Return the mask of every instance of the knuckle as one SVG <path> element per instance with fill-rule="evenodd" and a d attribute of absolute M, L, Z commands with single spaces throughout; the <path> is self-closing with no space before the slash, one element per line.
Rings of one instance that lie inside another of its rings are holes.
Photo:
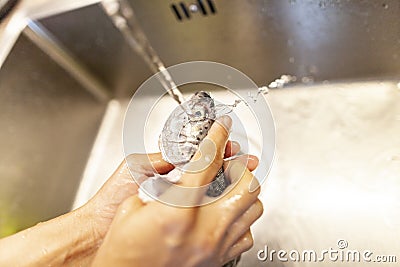
<path fill-rule="evenodd" d="M 245 252 L 246 251 L 252 248 L 254 244 L 254 240 L 251 234 L 251 232 L 246 238 L 244 244 L 243 248 Z"/>
<path fill-rule="evenodd" d="M 252 248 L 254 244 L 254 240 L 250 230 L 248 230 L 241 239 L 239 239 L 238 243 L 235 245 L 238 246 L 238 250 L 240 250 L 240 253 L 247 251 Z"/>
<path fill-rule="evenodd" d="M 253 174 L 249 173 L 252 175 L 249 175 L 251 180 L 250 183 L 250 187 L 257 190 L 253 191 L 258 193 L 257 194 L 261 193 L 260 192 L 261 185 L 257 178 Z"/>
<path fill-rule="evenodd" d="M 264 210 L 264 207 L 262 202 L 258 199 L 257 200 L 256 205 L 257 205 L 260 215 L 263 214 Z"/>

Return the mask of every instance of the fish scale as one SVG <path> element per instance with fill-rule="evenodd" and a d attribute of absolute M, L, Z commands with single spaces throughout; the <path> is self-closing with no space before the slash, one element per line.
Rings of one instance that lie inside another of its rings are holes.
<path fill-rule="evenodd" d="M 207 92 L 199 91 L 193 95 L 190 99 L 179 106 L 171 113 L 165 124 L 160 137 L 160 149 L 165 160 L 176 166 L 181 166 L 190 161 L 198 149 L 201 141 L 206 137 L 208 132 L 216 118 L 216 112 L 214 100 Z M 209 197 L 216 197 L 222 194 L 222 193 L 230 183 L 224 174 L 222 166 L 212 183 L 210 185 L 206 193 Z"/>

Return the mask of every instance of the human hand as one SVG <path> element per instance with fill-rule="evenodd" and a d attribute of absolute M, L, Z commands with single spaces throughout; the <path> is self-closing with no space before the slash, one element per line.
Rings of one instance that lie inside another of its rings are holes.
<path fill-rule="evenodd" d="M 6 238 L 0 239 L 0 266 L 87 266 L 91 262 L 109 227 L 119 205 L 127 198 L 137 193 L 138 186 L 132 178 L 129 168 L 135 174 L 135 178 L 146 179 L 155 172 L 164 173 L 171 171 L 173 166 L 162 160 L 161 153 L 156 154 L 144 155 L 137 154 L 129 156 L 119 167 L 94 197 L 83 207 L 48 221 L 44 222 Z M 231 157 L 241 149 L 236 142 L 228 142 L 225 151 L 225 157 Z M 20 257 L 23 253 L 26 257 Z"/>
<path fill-rule="evenodd" d="M 92 219 L 92 229 L 99 239 L 103 239 L 111 223 L 120 204 L 128 198 L 138 193 L 138 181 L 142 181 L 154 175 L 154 172 L 161 174 L 167 173 L 175 167 L 162 159 L 161 153 L 155 153 L 153 154 L 133 154 L 128 156 L 119 166 L 92 199 L 81 208 L 83 214 L 89 214 Z M 234 141 L 228 141 L 226 144 L 224 158 L 228 158 L 237 154 L 240 150 L 240 145 Z M 134 180 L 132 174 L 136 175 Z"/>
<path fill-rule="evenodd" d="M 253 242 L 249 227 L 262 213 L 262 204 L 258 199 L 259 189 L 250 171 L 254 170 L 258 164 L 258 160 L 253 156 L 243 155 L 234 160 L 223 163 L 224 149 L 229 133 L 225 128 L 230 128 L 230 119 L 224 127 L 219 123 L 214 123 L 206 138 L 215 144 L 216 156 L 209 166 L 199 173 L 184 173 L 181 179 L 181 185 L 190 187 L 208 184 L 214 177 L 220 167 L 224 164 L 225 173 L 232 182 L 232 190 L 222 197 L 211 204 L 192 208 L 182 208 L 165 205 L 157 201 L 145 204 L 135 195 L 128 198 L 120 206 L 105 239 L 96 256 L 92 266 L 219 266 L 233 259 L 251 247 Z M 200 145 L 200 152 L 196 153 L 194 161 L 209 156 L 207 147 Z M 250 192 L 249 188 L 251 183 L 257 190 Z M 203 198 L 204 194 L 195 196 L 195 198 Z M 141 174 L 147 173 L 145 168 Z M 137 177 L 141 179 L 140 172 Z M 169 194 L 168 190 L 164 194 Z"/>

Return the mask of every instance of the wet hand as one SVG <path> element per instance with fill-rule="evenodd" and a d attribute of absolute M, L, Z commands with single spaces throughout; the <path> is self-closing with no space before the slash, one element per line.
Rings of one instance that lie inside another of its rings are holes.
<path fill-rule="evenodd" d="M 111 223 L 120 204 L 128 198 L 138 193 L 138 185 L 136 181 L 142 181 L 154 175 L 154 172 L 165 174 L 172 170 L 174 167 L 162 159 L 161 153 L 155 153 L 153 154 L 133 154 L 128 156 L 120 165 L 113 174 L 91 200 L 81 208 L 85 214 L 89 214 L 93 219 L 92 225 L 94 234 L 103 239 Z M 232 141 L 228 141 L 226 145 L 224 157 L 226 158 L 234 156 L 239 152 L 240 148 L 239 143 Z M 132 177 L 132 174 L 135 175 L 135 181 Z"/>
<path fill-rule="evenodd" d="M 128 198 L 121 204 L 103 243 L 98 252 L 92 266 L 220 266 L 241 254 L 252 246 L 253 240 L 249 229 L 252 223 L 261 216 L 263 210 L 262 205 L 258 198 L 259 190 L 256 181 L 250 171 L 254 170 L 259 163 L 256 157 L 245 155 L 241 156 L 234 160 L 223 162 L 230 124 L 229 119 L 224 123 L 214 123 L 207 137 L 210 142 L 202 142 L 211 144 L 214 148 L 203 145 L 198 153 L 194 156 L 193 161 L 198 161 L 210 156 L 208 152 L 213 151 L 215 158 L 202 172 L 193 173 L 189 172 L 183 174 L 181 181 L 181 186 L 196 187 L 210 183 L 221 166 L 224 164 L 225 173 L 232 182 L 231 188 L 227 189 L 228 193 L 211 204 L 188 208 L 170 206 L 157 201 L 145 204 L 135 195 Z M 201 201 L 205 196 L 203 192 L 193 196 L 194 201 Z M 137 174 L 139 179 L 141 174 L 146 175 L 147 168 L 143 168 L 142 172 Z M 168 166 L 164 163 L 160 165 L 166 170 Z M 251 185 L 256 189 L 250 191 Z M 166 190 L 165 195 L 172 194 Z"/>

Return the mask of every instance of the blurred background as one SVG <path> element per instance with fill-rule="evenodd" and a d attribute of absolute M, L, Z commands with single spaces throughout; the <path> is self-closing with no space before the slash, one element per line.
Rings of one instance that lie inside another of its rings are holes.
<path fill-rule="evenodd" d="M 381 1 L 331 0 L 189 0 L 178 1 L 164 0 L 129 0 L 138 21 L 154 49 L 167 66 L 194 60 L 215 61 L 229 65 L 245 73 L 259 86 L 271 86 L 267 98 L 275 119 L 277 140 L 275 162 L 269 177 L 263 187 L 262 197 L 266 212 L 253 228 L 255 247 L 243 256 L 240 266 L 310 266 L 305 262 L 259 262 L 256 252 L 268 245 L 270 249 L 326 249 L 337 246 L 337 240 L 344 238 L 352 249 L 367 249 L 381 255 L 395 255 L 400 249 L 400 207 L 400 0 Z M 5 236 L 78 207 L 90 198 L 123 158 L 121 137 L 123 116 L 129 100 L 136 90 L 152 73 L 140 57 L 130 47 L 96 0 L 21 0 L 0 14 L 0 235 Z M 290 75 L 291 83 L 283 87 L 270 84 L 282 75 Z M 342 265 L 328 262 L 319 265 Z M 348 262 L 347 266 L 359 266 Z"/>

